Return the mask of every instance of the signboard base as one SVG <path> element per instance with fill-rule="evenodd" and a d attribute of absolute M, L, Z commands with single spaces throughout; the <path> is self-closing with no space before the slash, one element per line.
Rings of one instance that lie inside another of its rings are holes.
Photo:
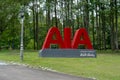
<path fill-rule="evenodd" d="M 96 58 L 96 51 L 95 50 L 87 49 L 42 49 L 41 51 L 40 49 L 39 56 L 42 57 L 57 57 L 70 58 Z"/>

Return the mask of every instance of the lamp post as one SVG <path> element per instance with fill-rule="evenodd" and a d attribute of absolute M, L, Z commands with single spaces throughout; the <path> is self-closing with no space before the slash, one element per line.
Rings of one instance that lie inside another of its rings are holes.
<path fill-rule="evenodd" d="M 20 49 L 20 60 L 23 61 L 23 49 L 24 51 L 23 39 L 24 27 L 24 9 L 22 8 L 19 15 L 20 19 L 21 29 L 21 36 Z"/>

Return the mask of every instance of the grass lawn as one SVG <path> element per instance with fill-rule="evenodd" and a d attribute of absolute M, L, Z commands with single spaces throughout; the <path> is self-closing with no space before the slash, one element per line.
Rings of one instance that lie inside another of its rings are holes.
<path fill-rule="evenodd" d="M 41 67 L 39 66 L 45 67 L 62 72 L 74 75 L 86 77 L 95 78 L 98 80 L 120 80 L 120 52 L 114 53 L 116 52 L 108 51 L 101 51 L 103 52 L 97 51 L 97 58 L 44 58 L 38 57 L 38 51 L 25 51 L 24 54 L 24 61 L 22 62 L 20 61 L 19 52 L 18 50 L 9 50 L 11 51 L 5 50 L 1 50 L 0 53 L 0 60 L 3 61 L 12 61 L 20 63 L 28 64 L 35 67 Z"/>

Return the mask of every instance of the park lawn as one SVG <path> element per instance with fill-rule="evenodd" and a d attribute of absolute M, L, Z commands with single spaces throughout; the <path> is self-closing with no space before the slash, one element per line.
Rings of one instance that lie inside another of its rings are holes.
<path fill-rule="evenodd" d="M 79 76 L 92 78 L 96 78 L 98 80 L 120 80 L 120 52 L 115 53 L 117 52 L 107 51 L 97 51 L 97 58 L 42 58 L 38 56 L 38 51 L 34 51 L 30 50 L 31 51 L 25 51 L 24 54 L 24 60 L 22 63 L 20 60 L 19 54 L 19 50 L 1 50 L 0 53 L 0 61 L 15 62 L 25 64 L 29 64 L 30 66 L 38 68 L 41 67 L 49 68 L 57 71 L 65 73 Z"/>

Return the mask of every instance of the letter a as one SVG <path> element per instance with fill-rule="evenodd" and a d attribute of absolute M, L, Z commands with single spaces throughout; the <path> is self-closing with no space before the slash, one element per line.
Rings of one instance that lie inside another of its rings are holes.
<path fill-rule="evenodd" d="M 85 45 L 85 48 L 89 49 L 93 49 L 93 48 L 88 35 L 86 30 L 83 28 L 79 29 L 78 29 L 75 34 L 72 42 L 72 48 L 76 48 L 77 49 L 79 45 Z"/>
<path fill-rule="evenodd" d="M 50 44 L 59 44 L 57 45 L 61 48 L 65 48 L 64 41 L 63 43 L 62 36 L 61 37 L 60 32 L 57 27 L 53 27 L 51 28 L 50 28 L 45 39 L 44 43 L 42 47 L 42 49 L 49 48 L 50 46 Z M 53 39 L 53 37 L 54 37 L 54 38 Z"/>

